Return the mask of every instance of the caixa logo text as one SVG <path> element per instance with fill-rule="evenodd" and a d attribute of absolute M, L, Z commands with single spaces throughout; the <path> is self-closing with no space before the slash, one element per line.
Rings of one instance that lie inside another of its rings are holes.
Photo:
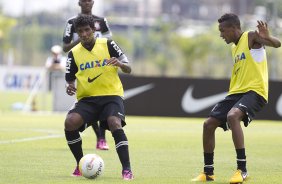
<path fill-rule="evenodd" d="M 7 89 L 24 90 L 28 90 L 33 88 L 33 87 L 40 78 L 40 75 L 30 74 L 26 73 L 26 74 L 21 73 L 21 74 L 12 73 L 8 73 L 4 76 L 3 80 L 5 89 L 6 88 Z"/>

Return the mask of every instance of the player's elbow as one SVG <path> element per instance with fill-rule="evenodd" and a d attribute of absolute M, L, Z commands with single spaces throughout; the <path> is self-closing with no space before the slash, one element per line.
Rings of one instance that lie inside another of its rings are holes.
<path fill-rule="evenodd" d="M 276 39 L 274 39 L 272 43 L 272 45 L 274 48 L 278 48 L 281 47 L 281 43 L 280 40 Z"/>
<path fill-rule="evenodd" d="M 275 48 L 277 48 L 281 47 L 281 42 L 277 42 L 279 43 L 275 44 Z"/>
<path fill-rule="evenodd" d="M 130 74 L 132 70 L 131 69 L 130 67 L 129 70 L 128 69 L 127 74 Z"/>
<path fill-rule="evenodd" d="M 62 48 L 65 53 L 66 53 L 70 51 L 70 48 L 67 44 L 63 44 Z"/>
<path fill-rule="evenodd" d="M 123 73 L 130 74 L 131 72 L 131 68 L 125 68 L 127 69 L 122 69 Z"/>
<path fill-rule="evenodd" d="M 66 53 L 69 52 L 69 49 L 65 47 L 63 47 L 63 51 Z"/>

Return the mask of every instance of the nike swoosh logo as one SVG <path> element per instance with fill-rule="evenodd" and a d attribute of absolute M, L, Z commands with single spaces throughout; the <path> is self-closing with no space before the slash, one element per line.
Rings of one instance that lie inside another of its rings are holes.
<path fill-rule="evenodd" d="M 129 89 L 124 91 L 124 100 L 128 99 L 140 94 L 153 88 L 154 86 L 154 84 L 148 84 L 146 85 L 140 86 L 135 88 Z"/>
<path fill-rule="evenodd" d="M 100 76 L 102 75 L 102 73 L 100 74 L 95 77 L 91 79 L 88 77 L 88 82 L 91 83 L 95 80 Z"/>
<path fill-rule="evenodd" d="M 282 117 L 282 94 L 281 94 L 277 101 L 276 108 L 276 112 L 277 110 L 278 115 Z"/>
<path fill-rule="evenodd" d="M 239 102 L 239 106 L 243 107 L 247 109 L 248 108 L 244 105 L 240 103 Z"/>
<path fill-rule="evenodd" d="M 206 97 L 198 99 L 195 99 L 192 94 L 194 88 L 193 86 L 189 86 L 182 99 L 181 105 L 182 105 L 183 110 L 187 113 L 196 113 L 208 108 L 214 105 L 221 100 L 225 99 L 224 98 L 227 94 L 227 92 L 222 93 Z"/>
<path fill-rule="evenodd" d="M 248 173 L 246 172 L 242 172 L 242 175 L 241 173 L 243 180 L 246 180 L 247 176 L 248 178 Z"/>

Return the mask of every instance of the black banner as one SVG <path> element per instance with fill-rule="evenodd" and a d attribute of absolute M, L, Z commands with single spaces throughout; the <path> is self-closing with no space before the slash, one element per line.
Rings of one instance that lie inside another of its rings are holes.
<path fill-rule="evenodd" d="M 122 74 L 121 79 L 123 83 L 125 92 L 125 109 L 127 115 L 148 116 L 159 116 L 182 117 L 207 117 L 210 111 L 216 103 L 223 99 L 226 95 L 229 87 L 229 80 L 198 79 L 180 78 L 147 77 L 134 77 Z M 262 111 L 257 114 L 256 119 L 282 120 L 282 83 L 271 81 L 270 83 L 269 98 L 269 102 Z"/>

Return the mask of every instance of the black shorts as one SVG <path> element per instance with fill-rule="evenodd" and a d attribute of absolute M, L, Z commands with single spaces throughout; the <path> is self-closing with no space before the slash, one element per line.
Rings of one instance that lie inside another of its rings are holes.
<path fill-rule="evenodd" d="M 221 122 L 220 127 L 224 129 L 224 131 L 228 130 L 230 129 L 227 122 L 227 115 L 229 111 L 233 108 L 238 108 L 247 115 L 242 120 L 244 123 L 244 125 L 246 128 L 255 116 L 255 114 L 261 110 L 266 104 L 267 103 L 265 99 L 264 98 L 253 91 L 250 91 L 246 93 L 234 94 L 226 96 L 225 99 L 216 104 L 210 113 L 209 117 L 213 117 L 217 119 Z"/>
<path fill-rule="evenodd" d="M 122 126 L 126 125 L 125 121 L 125 117 L 123 99 L 119 96 L 100 96 L 96 97 L 86 97 L 81 99 L 75 104 L 74 108 L 67 113 L 71 113 L 75 112 L 81 115 L 82 118 L 84 122 L 84 126 L 80 127 L 79 131 L 83 131 L 94 122 L 100 121 L 100 126 L 104 128 L 105 129 L 109 129 L 107 121 L 107 118 L 111 116 L 115 116 L 121 119 Z"/>

